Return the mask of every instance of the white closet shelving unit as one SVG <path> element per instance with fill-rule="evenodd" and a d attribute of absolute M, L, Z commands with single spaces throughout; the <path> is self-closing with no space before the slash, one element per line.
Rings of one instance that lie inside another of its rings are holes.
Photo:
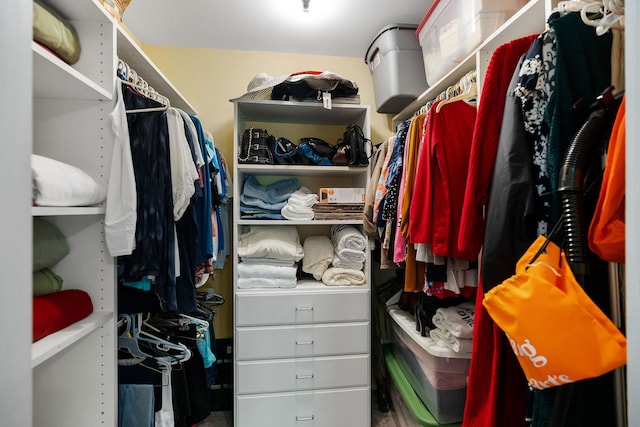
<path fill-rule="evenodd" d="M 330 287 L 313 280 L 299 281 L 293 289 L 239 289 L 234 278 L 234 409 L 235 425 L 239 427 L 284 427 L 306 425 L 329 427 L 344 425 L 359 427 L 370 427 L 370 277 L 364 286 Z M 369 107 L 364 105 L 336 104 L 329 110 L 316 103 L 249 100 L 235 101 L 234 158 L 238 159 L 238 149 L 243 131 L 251 127 L 264 129 L 276 137 L 283 136 L 296 143 L 301 137 L 317 137 L 334 144 L 350 122 L 358 123 L 369 137 Z M 331 224 L 348 223 L 360 227 L 363 221 L 304 221 L 239 219 L 239 200 L 244 179 L 253 174 L 263 183 L 296 176 L 301 184 L 315 192 L 321 187 L 367 187 L 368 168 L 339 166 L 289 166 L 240 164 L 234 163 L 234 261 L 238 262 L 238 238 L 244 226 L 265 225 L 276 227 L 296 226 L 302 240 L 309 235 L 329 235 Z M 368 276 L 370 263 L 368 249 L 365 270 Z"/>
<path fill-rule="evenodd" d="M 95 310 L 90 316 L 32 344 L 31 357 L 33 384 L 33 426 L 117 426 L 117 374 L 116 347 L 117 335 L 116 264 L 105 246 L 104 231 L 105 209 L 103 205 L 87 207 L 32 207 L 31 214 L 54 224 L 61 230 L 69 242 L 70 253 L 53 268 L 64 280 L 63 289 L 81 289 L 89 293 Z M 170 99 L 172 104 L 191 114 L 196 112 L 135 43 L 103 9 L 98 1 L 48 0 L 48 4 L 72 24 L 78 35 L 82 49 L 80 61 L 70 66 L 36 43 L 32 41 L 33 74 L 33 153 L 53 158 L 80 168 L 99 181 L 108 182 L 114 140 L 109 115 L 115 102 L 112 96 L 117 80 L 115 74 L 118 58 L 122 59 L 160 93 Z"/>
<path fill-rule="evenodd" d="M 82 289 L 90 295 L 95 310 L 89 317 L 33 343 L 31 350 L 33 385 L 33 426 L 114 425 L 116 421 L 115 306 L 115 264 L 104 246 L 104 206 L 89 207 L 33 207 L 32 214 L 56 225 L 66 237 L 71 251 L 54 269 L 64 280 L 63 289 Z M 114 75 L 114 25 L 97 3 L 56 0 L 49 3 L 75 27 L 83 50 L 79 61 L 71 66 L 32 41 L 33 71 L 33 152 L 79 167 L 98 181 L 107 182 L 108 178 L 112 144 L 108 115 L 111 110 Z"/>

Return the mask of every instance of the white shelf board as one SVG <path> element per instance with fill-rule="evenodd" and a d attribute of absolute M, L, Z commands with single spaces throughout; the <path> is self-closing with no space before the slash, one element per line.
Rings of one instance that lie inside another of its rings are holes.
<path fill-rule="evenodd" d="M 238 219 L 238 225 L 273 225 L 277 226 L 298 225 L 324 225 L 343 224 L 362 225 L 364 221 L 360 220 L 285 220 L 268 220 L 252 219 L 254 220 L 246 219 Z"/>
<path fill-rule="evenodd" d="M 292 293 L 296 294 L 302 292 L 311 292 L 315 293 L 320 292 L 328 292 L 332 293 L 339 292 L 367 292 L 369 288 L 367 284 L 350 286 L 329 286 L 320 281 L 306 279 L 304 280 L 299 280 L 294 288 L 235 288 L 235 294 L 251 295 L 256 294 L 258 295 L 279 293 L 277 294 L 285 294 Z"/>
<path fill-rule="evenodd" d="M 111 100 L 112 96 L 110 93 L 86 76 L 65 62 L 45 48 L 36 42 L 32 40 L 33 64 L 33 89 L 35 98 L 77 99 L 84 100 Z"/>
<path fill-rule="evenodd" d="M 290 176 L 294 175 L 315 176 L 356 176 L 367 172 L 367 167 L 331 166 L 299 165 L 270 165 L 248 164 L 238 164 L 237 167 L 239 172 L 247 174 L 277 176 Z"/>
<path fill-rule="evenodd" d="M 111 19 L 98 0 L 85 0 L 81 1 L 75 0 L 47 0 L 47 4 L 54 8 L 57 13 L 67 19 L 71 17 L 76 21 L 86 21 L 101 22 L 108 23 Z"/>
<path fill-rule="evenodd" d="M 77 216 L 100 215 L 104 215 L 106 210 L 105 206 L 89 207 L 50 207 L 34 206 L 32 209 L 32 216 Z"/>
<path fill-rule="evenodd" d="M 321 103 L 313 102 L 282 101 L 266 100 L 236 100 L 236 104 L 239 120 L 246 121 L 251 121 L 300 124 L 329 125 L 344 125 L 363 120 L 367 113 L 369 106 L 362 104 L 342 104 L 334 103 L 331 109 L 325 109 Z"/>
<path fill-rule="evenodd" d="M 94 312 L 87 317 L 61 330 L 47 336 L 33 343 L 31 349 L 31 364 L 33 368 L 44 362 L 98 329 L 114 317 L 112 312 Z"/>

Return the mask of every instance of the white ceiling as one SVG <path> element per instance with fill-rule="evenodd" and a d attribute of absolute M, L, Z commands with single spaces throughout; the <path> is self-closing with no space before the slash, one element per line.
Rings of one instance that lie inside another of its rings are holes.
<path fill-rule="evenodd" d="M 133 0 L 124 13 L 124 23 L 142 43 L 152 45 L 263 51 L 354 57 L 365 57 L 367 49 L 381 29 L 390 24 L 419 24 L 433 0 L 310 0 L 309 13 L 302 12 L 302 0 Z"/>

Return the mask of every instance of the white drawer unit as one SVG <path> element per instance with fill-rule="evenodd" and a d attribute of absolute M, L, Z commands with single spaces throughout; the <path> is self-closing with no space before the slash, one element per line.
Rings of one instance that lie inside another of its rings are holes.
<path fill-rule="evenodd" d="M 237 315 L 236 326 L 275 325 L 309 323 L 367 321 L 370 317 L 370 298 L 368 290 L 353 292 L 327 293 L 290 293 L 238 295 L 237 300 L 242 309 Z"/>
<path fill-rule="evenodd" d="M 302 390 L 309 390 L 361 386 L 366 387 L 370 380 L 369 355 L 360 354 L 351 356 L 323 357 L 289 359 L 262 361 L 239 361 L 236 366 L 238 379 L 238 394 L 245 394 L 275 392 L 290 392 Z"/>
<path fill-rule="evenodd" d="M 351 389 L 328 390 L 309 392 L 260 394 L 247 396 L 237 396 L 237 427 L 275 426 L 283 427 L 371 427 L 371 416 L 370 411 L 363 411 L 370 406 L 370 391 L 368 387 L 363 387 Z"/>
<path fill-rule="evenodd" d="M 282 288 L 238 286 L 238 277 L 234 277 L 234 425 L 247 427 L 328 426 L 369 427 L 371 415 L 371 328 L 370 256 L 368 241 L 365 240 L 364 283 L 352 286 L 338 286 L 298 275 L 295 285 Z M 238 158 L 238 149 L 244 131 L 251 128 L 264 129 L 272 136 L 285 137 L 296 144 L 299 138 L 313 136 L 334 144 L 341 138 L 348 125 L 355 123 L 361 127 L 365 136 L 369 137 L 369 106 L 353 104 L 334 104 L 331 109 L 325 109 L 320 103 L 264 100 L 236 100 L 235 105 L 234 142 L 234 159 Z M 369 178 L 368 167 L 246 164 L 234 161 L 234 226 L 233 259 L 237 264 L 241 261 L 238 254 L 239 236 L 253 226 L 284 227 L 296 227 L 301 244 L 307 236 L 331 236 L 332 225 L 347 224 L 362 230 L 362 218 L 345 220 L 298 220 L 241 218 L 240 203 L 244 181 L 255 178 L 262 185 L 295 177 L 300 185 L 316 193 L 323 187 L 366 188 Z"/>

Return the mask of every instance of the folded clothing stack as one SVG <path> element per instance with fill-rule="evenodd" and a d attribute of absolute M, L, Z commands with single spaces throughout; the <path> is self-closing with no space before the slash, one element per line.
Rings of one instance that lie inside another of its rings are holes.
<path fill-rule="evenodd" d="M 93 308 L 91 300 L 88 294 L 84 291 L 76 289 L 68 289 L 44 295 L 33 297 L 33 340 L 34 342 L 62 329 L 88 316 L 93 312 Z"/>
<path fill-rule="evenodd" d="M 331 239 L 334 250 L 333 258 L 331 262 L 331 266 L 323 273 L 322 280 L 326 285 L 361 285 L 365 283 L 366 279 L 362 270 L 366 259 L 366 239 L 362 232 L 352 225 L 334 225 L 331 229 Z"/>
<path fill-rule="evenodd" d="M 286 205 L 282 208 L 281 213 L 283 217 L 289 220 L 310 220 L 314 219 L 314 214 L 313 207 L 318 201 L 318 196 L 307 188 L 304 186 L 293 192 L 287 201 Z"/>
<path fill-rule="evenodd" d="M 458 353 L 464 354 L 471 353 L 472 347 L 473 328 L 475 307 L 473 302 L 465 302 L 458 305 L 442 308 L 438 308 L 432 320 L 435 327 L 429 331 L 431 338 L 439 345 L 450 349 Z"/>
<path fill-rule="evenodd" d="M 304 240 L 303 247 L 305 255 L 302 261 L 302 271 L 313 275 L 316 280 L 321 280 L 324 273 L 330 265 L 334 257 L 334 247 L 330 237 L 323 235 L 316 235 L 312 236 L 309 236 Z"/>
<path fill-rule="evenodd" d="M 238 266 L 238 288 L 291 288 L 296 286 L 297 280 L 297 262 L 303 259 L 304 251 L 299 238 L 298 232 L 295 226 L 270 227 L 266 226 L 247 226 L 241 233 L 238 243 L 238 254 L 241 260 Z"/>
<path fill-rule="evenodd" d="M 297 178 L 290 178 L 282 180 L 269 184 L 261 184 L 254 175 L 250 175 L 245 180 L 240 198 L 240 208 L 241 218 L 266 219 L 285 219 L 281 213 L 292 193 L 298 189 L 299 185 Z"/>
<path fill-rule="evenodd" d="M 356 270 L 362 270 L 366 257 L 365 253 L 366 243 L 366 237 L 355 226 L 349 225 L 334 225 L 331 229 L 331 239 L 333 243 L 335 255 L 332 261 L 332 266 L 340 268 Z"/>

